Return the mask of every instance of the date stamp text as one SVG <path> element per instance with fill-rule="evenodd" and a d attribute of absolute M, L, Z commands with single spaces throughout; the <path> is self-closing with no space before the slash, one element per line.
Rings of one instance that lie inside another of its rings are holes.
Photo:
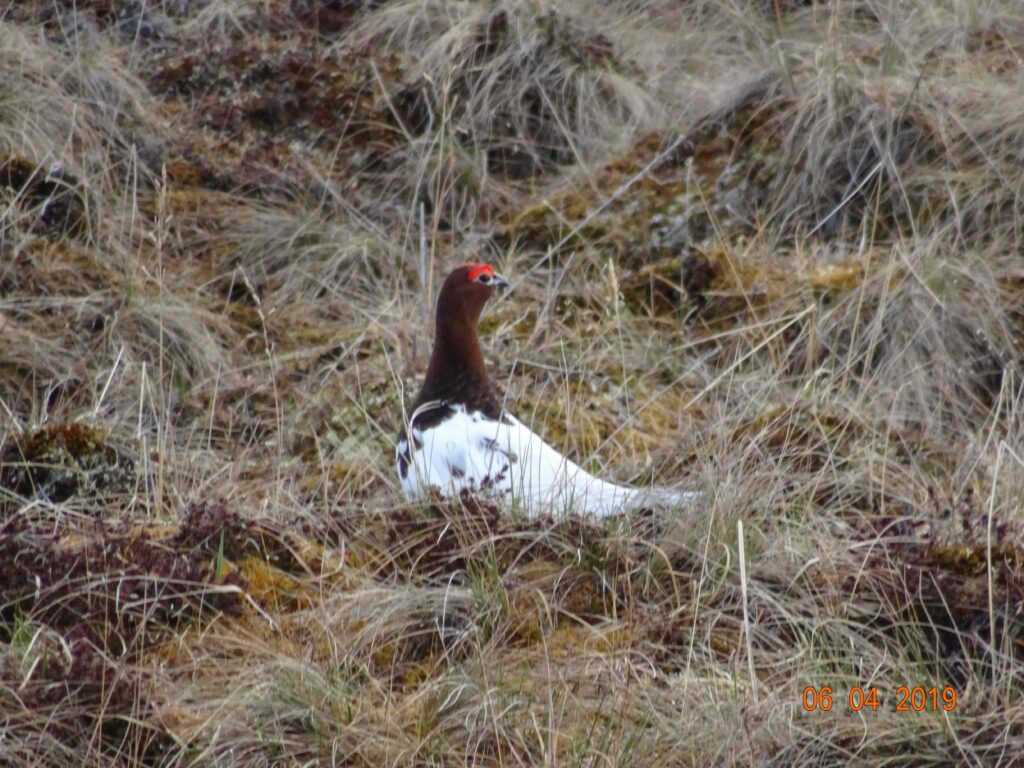
<path fill-rule="evenodd" d="M 886 701 L 878 692 L 876 687 L 865 688 L 857 686 L 850 688 L 845 696 L 828 686 L 819 687 L 809 686 L 803 690 L 802 704 L 805 711 L 831 711 L 833 707 L 845 705 L 850 711 L 877 710 L 885 705 Z M 951 712 L 956 708 L 957 698 L 955 689 L 949 685 L 943 688 L 916 686 L 899 686 L 896 691 L 895 699 L 888 699 L 895 702 L 895 712 L 935 712 L 940 711 Z"/>

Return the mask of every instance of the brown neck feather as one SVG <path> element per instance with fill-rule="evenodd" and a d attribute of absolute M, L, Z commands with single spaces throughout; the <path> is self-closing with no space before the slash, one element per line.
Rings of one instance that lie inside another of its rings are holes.
<path fill-rule="evenodd" d="M 438 400 L 464 405 L 469 411 L 481 411 L 489 417 L 497 419 L 500 415 L 500 404 L 486 371 L 477 333 L 477 323 L 484 302 L 457 303 L 450 301 L 443 292 L 438 302 L 434 344 L 424 383 L 414 404 L 413 410 L 427 402 Z M 417 425 L 425 426 L 418 418 Z"/>

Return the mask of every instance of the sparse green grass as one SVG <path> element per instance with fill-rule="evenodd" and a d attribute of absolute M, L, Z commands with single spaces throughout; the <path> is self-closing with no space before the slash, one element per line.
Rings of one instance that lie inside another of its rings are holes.
<path fill-rule="evenodd" d="M 106 0 L 11 3 L 0 12 L 0 765 L 35 765 L 1014 765 L 1024 745 L 1022 354 L 1024 350 L 1024 20 L 1012 0 L 799 3 L 752 0 L 480 3 L 455 0 L 399 0 L 361 8 L 279 0 L 149 2 L 141 18 Z M 469 259 L 493 260 L 514 286 L 488 309 L 482 326 L 492 371 L 516 414 L 587 466 L 618 480 L 705 489 L 709 501 L 697 511 L 608 521 L 531 519 L 476 503 L 405 505 L 392 464 L 394 437 L 430 352 L 434 292 L 450 266 Z M 954 712 L 896 712 L 900 685 L 956 689 Z M 883 706 L 854 714 L 845 699 L 851 686 L 875 687 Z M 804 712 L 805 687 L 834 689 L 832 712 Z"/>

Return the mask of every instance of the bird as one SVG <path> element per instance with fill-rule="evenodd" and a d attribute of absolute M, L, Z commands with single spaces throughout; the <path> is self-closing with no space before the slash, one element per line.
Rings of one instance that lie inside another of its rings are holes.
<path fill-rule="evenodd" d="M 571 512 L 603 518 L 633 509 L 688 506 L 701 497 L 699 492 L 622 485 L 599 479 L 565 456 L 507 411 L 486 371 L 477 328 L 484 307 L 497 289 L 507 288 L 510 283 L 487 263 L 466 263 L 450 272 L 442 285 L 436 303 L 434 342 L 425 377 L 408 417 L 400 428 L 396 448 L 397 470 L 403 492 L 409 501 L 428 498 L 435 493 L 450 499 L 467 492 L 504 503 L 531 516 Z"/>

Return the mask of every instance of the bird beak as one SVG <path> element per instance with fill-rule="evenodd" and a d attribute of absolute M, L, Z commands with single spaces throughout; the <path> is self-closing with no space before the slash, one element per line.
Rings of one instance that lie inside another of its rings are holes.
<path fill-rule="evenodd" d="M 492 279 L 491 286 L 495 288 L 499 288 L 503 289 L 508 288 L 510 284 L 508 280 L 498 273 L 494 273 Z"/>

